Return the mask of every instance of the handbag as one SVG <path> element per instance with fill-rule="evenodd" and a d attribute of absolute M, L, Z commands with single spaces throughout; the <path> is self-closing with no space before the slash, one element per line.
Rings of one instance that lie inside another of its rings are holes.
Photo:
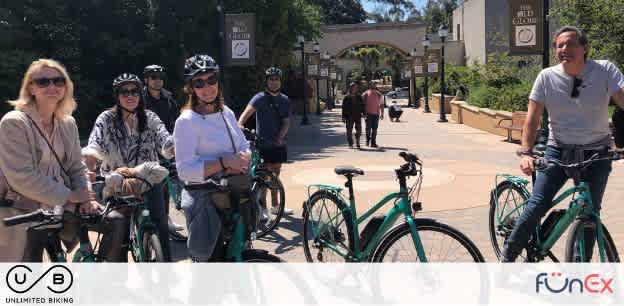
<path fill-rule="evenodd" d="M 252 181 L 248 174 L 239 174 L 222 177 L 221 180 L 222 184 L 228 186 L 227 191 L 220 191 L 218 190 L 212 191 L 210 195 L 214 205 L 219 209 L 227 209 L 232 207 L 232 202 L 237 199 L 239 203 L 246 202 L 242 200 L 250 198 L 250 193 Z M 237 151 L 230 128 L 222 112 L 220 113 L 231 142 L 233 153 L 236 155 Z"/>

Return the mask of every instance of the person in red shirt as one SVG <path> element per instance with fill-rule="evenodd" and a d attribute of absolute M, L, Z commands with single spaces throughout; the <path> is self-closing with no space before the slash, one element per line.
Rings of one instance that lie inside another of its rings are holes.
<path fill-rule="evenodd" d="M 366 126 L 365 130 L 366 132 L 367 145 L 369 145 L 372 147 L 378 147 L 376 140 L 378 125 L 380 119 L 383 120 L 384 109 L 383 98 L 383 94 L 378 90 L 375 82 L 371 82 L 368 90 L 363 93 L 363 98 L 365 106 L 366 120 L 365 118 Z"/>

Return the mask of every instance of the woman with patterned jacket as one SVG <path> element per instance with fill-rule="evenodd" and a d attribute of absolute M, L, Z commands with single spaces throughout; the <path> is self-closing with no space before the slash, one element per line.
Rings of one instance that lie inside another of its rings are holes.
<path fill-rule="evenodd" d="M 91 179 L 95 177 L 92 173 L 96 167 L 97 159 L 102 162 L 100 170 L 103 176 L 120 167 L 134 167 L 146 162 L 159 162 L 159 153 L 166 158 L 174 157 L 172 138 L 163 123 L 156 114 L 146 109 L 141 97 L 142 82 L 136 75 L 124 73 L 113 80 L 113 91 L 116 103 L 114 107 L 101 113 L 98 117 L 89 138 L 87 147 L 82 150 Z M 166 262 L 171 260 L 166 210 L 163 195 L 164 189 L 162 184 L 155 184 L 152 189 L 144 194 L 149 207 L 152 220 L 156 225 Z"/>

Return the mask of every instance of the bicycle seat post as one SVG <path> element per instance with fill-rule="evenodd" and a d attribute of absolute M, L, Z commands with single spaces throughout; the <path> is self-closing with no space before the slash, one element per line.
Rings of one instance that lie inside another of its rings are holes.
<path fill-rule="evenodd" d="M 349 198 L 350 202 L 354 202 L 355 201 L 354 197 L 353 184 L 353 179 L 352 181 L 353 175 L 345 175 L 347 179 L 347 181 L 345 184 L 345 188 L 346 186 L 349 190 Z"/>

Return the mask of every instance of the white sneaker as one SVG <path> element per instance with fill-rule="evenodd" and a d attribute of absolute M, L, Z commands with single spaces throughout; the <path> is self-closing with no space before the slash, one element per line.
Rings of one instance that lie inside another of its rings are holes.
<path fill-rule="evenodd" d="M 284 206 L 283 215 L 291 215 L 295 212 L 292 209 L 285 207 Z M 271 207 L 271 210 L 270 210 L 272 214 L 277 215 L 278 213 L 278 208 L 276 207 Z"/>

